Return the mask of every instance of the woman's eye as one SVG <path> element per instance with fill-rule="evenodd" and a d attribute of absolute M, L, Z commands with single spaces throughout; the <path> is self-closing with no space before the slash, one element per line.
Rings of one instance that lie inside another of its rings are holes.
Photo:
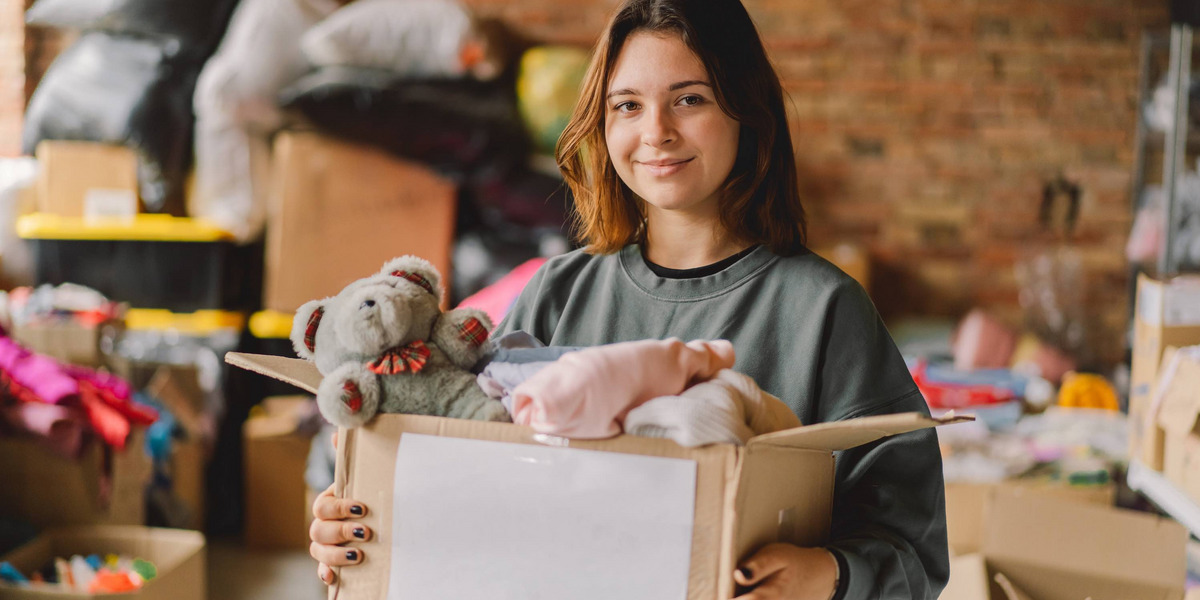
<path fill-rule="evenodd" d="M 688 95 L 690 96 L 685 96 L 679 101 L 683 104 L 687 106 L 695 106 L 700 104 L 704 102 L 703 97 L 695 95 Z"/>
<path fill-rule="evenodd" d="M 631 101 L 627 101 L 618 104 L 614 106 L 614 110 L 625 113 L 630 112 L 637 109 L 637 104 Z"/>

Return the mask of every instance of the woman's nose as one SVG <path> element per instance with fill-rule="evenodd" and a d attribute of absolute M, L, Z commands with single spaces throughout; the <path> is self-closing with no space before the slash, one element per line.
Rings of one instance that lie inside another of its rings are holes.
<path fill-rule="evenodd" d="M 643 136 L 643 143 L 650 146 L 657 147 L 671 143 L 678 137 L 670 111 L 657 108 L 650 108 L 645 114 Z"/>

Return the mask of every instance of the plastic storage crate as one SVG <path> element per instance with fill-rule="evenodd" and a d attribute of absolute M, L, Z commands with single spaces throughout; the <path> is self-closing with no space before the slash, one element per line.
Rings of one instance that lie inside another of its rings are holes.
<path fill-rule="evenodd" d="M 214 309 L 252 311 L 261 304 L 263 249 L 262 244 L 238 245 L 230 234 L 202 221 L 155 214 L 141 214 L 132 219 L 87 220 L 48 214 L 34 214 L 19 218 L 17 226 L 18 235 L 29 242 L 34 259 L 34 277 L 37 284 L 77 283 L 96 289 L 110 298 L 140 308 L 157 308 L 180 312 Z"/>

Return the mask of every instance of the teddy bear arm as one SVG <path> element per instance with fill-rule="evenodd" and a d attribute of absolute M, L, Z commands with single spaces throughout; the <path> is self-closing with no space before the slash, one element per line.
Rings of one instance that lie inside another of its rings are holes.
<path fill-rule="evenodd" d="M 456 309 L 443 314 L 434 325 L 432 336 L 433 343 L 443 351 L 452 364 L 459 368 L 470 370 L 485 354 L 489 337 L 493 327 L 490 319 L 485 312 L 475 309 Z"/>

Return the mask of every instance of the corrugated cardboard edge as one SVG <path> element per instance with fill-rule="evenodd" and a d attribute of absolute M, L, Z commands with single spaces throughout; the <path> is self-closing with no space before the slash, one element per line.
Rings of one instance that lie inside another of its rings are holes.
<path fill-rule="evenodd" d="M 871 416 L 815 424 L 757 436 L 748 441 L 747 448 L 760 444 L 767 444 L 776 446 L 817 450 L 822 449 L 837 451 L 848 449 L 889 436 L 932 427 L 972 421 L 976 418 L 970 415 L 957 415 L 952 411 L 941 417 L 933 417 L 914 412 Z"/>
<path fill-rule="evenodd" d="M 315 395 L 323 377 L 312 362 L 303 359 L 266 355 L 230 352 L 225 355 L 225 362 L 233 366 L 264 375 L 288 383 Z"/>

